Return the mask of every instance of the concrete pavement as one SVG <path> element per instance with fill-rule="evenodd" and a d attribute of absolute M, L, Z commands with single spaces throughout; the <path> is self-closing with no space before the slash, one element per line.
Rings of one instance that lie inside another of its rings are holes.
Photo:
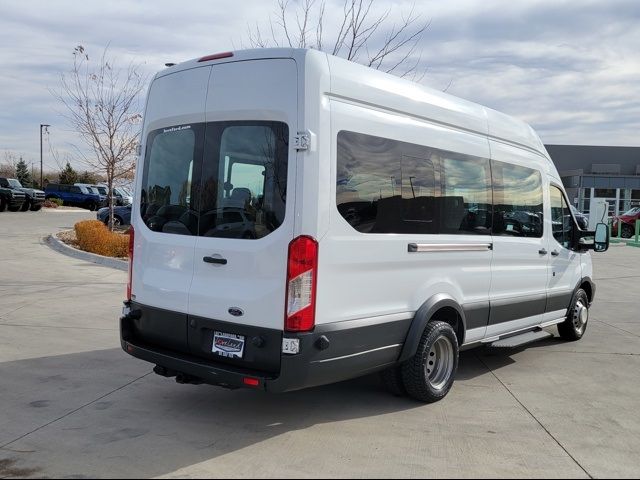
<path fill-rule="evenodd" d="M 474 350 L 462 353 L 457 381 L 447 399 L 431 406 L 388 395 L 375 376 L 278 396 L 247 390 L 230 391 L 208 386 L 183 386 L 149 373 L 152 366 L 128 357 L 119 348 L 117 325 L 127 273 L 63 256 L 44 245 L 41 237 L 95 214 L 46 211 L 21 213 L 0 212 L 0 478 L 9 477 L 328 477 L 637 477 L 640 473 L 640 335 L 636 300 L 640 293 L 640 249 L 613 245 L 608 253 L 594 256 L 598 290 L 587 333 L 580 342 L 566 343 L 555 338 L 518 350 Z"/>

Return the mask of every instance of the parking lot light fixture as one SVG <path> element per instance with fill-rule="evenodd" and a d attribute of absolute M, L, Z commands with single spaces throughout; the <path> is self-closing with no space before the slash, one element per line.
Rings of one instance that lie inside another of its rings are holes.
<path fill-rule="evenodd" d="M 51 126 L 48 124 L 40 124 L 40 165 L 41 169 L 40 174 L 40 187 L 42 190 L 43 186 L 43 145 L 42 136 L 43 128 L 44 126 L 46 132 L 48 133 L 48 132 L 47 128 Z"/>

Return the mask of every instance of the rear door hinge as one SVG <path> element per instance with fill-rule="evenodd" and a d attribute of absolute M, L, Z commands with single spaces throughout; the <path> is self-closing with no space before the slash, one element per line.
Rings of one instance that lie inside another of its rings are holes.
<path fill-rule="evenodd" d="M 307 131 L 302 132 L 298 132 L 294 137 L 294 148 L 299 151 L 302 151 L 310 149 L 311 143 L 311 134 Z"/>

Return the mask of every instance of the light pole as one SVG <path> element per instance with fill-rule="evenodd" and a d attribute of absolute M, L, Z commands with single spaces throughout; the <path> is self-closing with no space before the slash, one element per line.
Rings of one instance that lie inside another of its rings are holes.
<path fill-rule="evenodd" d="M 46 129 L 51 126 L 47 124 L 40 124 L 40 165 L 41 169 L 40 176 L 40 187 L 42 190 L 43 186 L 43 149 L 42 134 L 43 128 L 44 126 L 46 132 L 47 130 Z"/>

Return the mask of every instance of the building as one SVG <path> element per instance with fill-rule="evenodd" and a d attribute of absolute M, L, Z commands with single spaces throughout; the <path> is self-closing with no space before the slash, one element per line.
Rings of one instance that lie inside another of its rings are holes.
<path fill-rule="evenodd" d="M 594 146 L 566 145 L 545 145 L 561 177 L 569 199 L 577 209 L 588 214 L 591 199 L 605 199 L 609 204 L 609 214 L 614 215 L 625 212 L 635 206 L 640 206 L 640 147 Z"/>

